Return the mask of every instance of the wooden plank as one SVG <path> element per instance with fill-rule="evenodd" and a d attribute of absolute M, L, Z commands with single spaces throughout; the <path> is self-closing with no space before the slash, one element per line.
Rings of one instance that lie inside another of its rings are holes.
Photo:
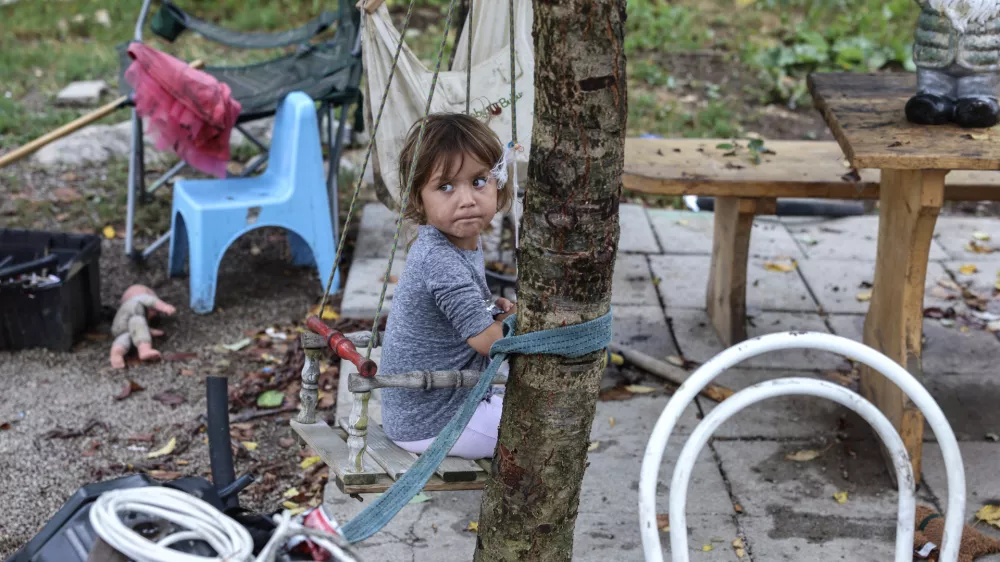
<path fill-rule="evenodd" d="M 809 76 L 808 85 L 814 101 L 853 167 L 864 168 L 923 170 L 928 169 L 961 170 L 1000 170 L 1000 133 L 992 129 L 963 129 L 953 124 L 930 126 L 911 124 L 905 117 L 904 108 L 907 100 L 916 93 L 916 79 L 914 73 L 902 72 L 884 73 L 816 73 Z"/>
<path fill-rule="evenodd" d="M 464 482 L 475 481 L 483 471 L 475 462 L 457 457 L 446 457 L 438 467 L 435 472 L 444 482 Z"/>
<path fill-rule="evenodd" d="M 395 480 L 402 476 L 413 464 L 415 457 L 391 441 L 385 434 L 380 425 L 369 422 L 367 433 L 367 453 L 385 470 L 389 477 Z M 342 429 L 350 426 L 348 418 L 340 418 L 338 422 Z"/>
<path fill-rule="evenodd" d="M 860 169 L 858 181 L 849 181 L 843 178 L 851 170 L 843 164 L 848 160 L 836 141 L 766 141 L 766 147 L 776 153 L 762 155 L 761 164 L 756 166 L 746 161 L 744 154 L 733 157 L 724 156 L 729 150 L 715 148 L 718 144 L 731 142 L 724 139 L 644 139 L 628 138 L 626 142 L 625 164 L 623 183 L 627 189 L 657 195 L 695 195 L 719 197 L 736 196 L 747 198 L 766 197 L 874 200 L 879 198 L 880 171 L 876 169 Z M 956 171 L 948 174 L 946 200 L 1000 200 L 1000 173 L 993 171 Z M 742 168 L 726 167 L 737 162 Z"/>
<path fill-rule="evenodd" d="M 713 247 L 706 297 L 706 303 L 708 315 L 722 343 L 727 347 L 746 339 L 747 335 L 745 323 L 747 264 L 751 232 L 756 209 L 755 200 L 730 197 L 720 197 L 715 200 Z"/>
<path fill-rule="evenodd" d="M 864 343 L 883 353 L 903 366 L 914 376 L 922 381 L 921 347 L 925 280 L 930 247 L 937 215 L 943 202 L 943 171 L 886 170 L 881 199 L 878 244 L 871 302 L 864 326 Z M 880 373 L 864 367 L 861 371 L 860 389 L 863 395 L 878 407 L 894 425 L 901 436 L 909 454 L 917 482 L 920 478 L 922 440 L 924 423 L 922 414 L 899 388 Z"/>
<path fill-rule="evenodd" d="M 303 424 L 291 419 L 290 423 L 293 430 L 304 439 L 307 444 L 318 454 L 326 465 L 335 473 L 337 480 L 349 486 L 372 485 L 379 481 L 379 477 L 387 477 L 386 473 L 380 468 L 369 455 L 365 455 L 363 462 L 364 472 L 360 473 L 351 472 L 348 465 L 349 451 L 344 437 L 320 419 L 313 424 Z"/>

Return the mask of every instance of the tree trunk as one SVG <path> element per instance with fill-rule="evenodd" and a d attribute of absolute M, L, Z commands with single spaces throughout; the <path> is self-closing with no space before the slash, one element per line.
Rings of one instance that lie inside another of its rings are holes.
<path fill-rule="evenodd" d="M 586 322 L 608 313 L 619 234 L 619 201 L 622 189 L 627 107 L 625 58 L 623 46 L 625 0 L 534 0 L 534 33 L 536 63 L 534 122 L 521 244 L 518 256 L 519 281 L 517 334 Z M 503 560 L 558 562 L 571 560 L 575 524 L 590 435 L 604 363 L 603 351 L 574 360 L 553 356 L 523 356 L 514 358 L 507 387 L 497 449 L 482 501 L 475 560 L 483 562 Z"/>

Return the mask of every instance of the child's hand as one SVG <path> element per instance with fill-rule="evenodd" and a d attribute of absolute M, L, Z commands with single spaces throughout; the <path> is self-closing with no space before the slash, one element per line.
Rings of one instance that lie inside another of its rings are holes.
<path fill-rule="evenodd" d="M 497 299 L 495 303 L 502 311 L 506 315 L 512 314 L 516 312 L 516 305 L 509 300 L 501 297 Z"/>

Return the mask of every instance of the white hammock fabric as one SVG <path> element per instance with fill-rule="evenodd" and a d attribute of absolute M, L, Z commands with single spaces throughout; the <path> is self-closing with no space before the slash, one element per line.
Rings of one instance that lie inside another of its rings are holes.
<path fill-rule="evenodd" d="M 509 5 L 506 0 L 472 1 L 471 22 L 467 20 L 460 37 L 451 71 L 440 71 L 431 107 L 432 112 L 466 112 L 466 77 L 468 65 L 468 30 L 472 29 L 471 113 L 487 122 L 505 145 L 512 140 L 509 32 Z M 412 124 L 423 117 L 433 73 L 413 53 L 404 42 L 388 93 L 384 113 L 374 140 L 376 156 L 373 171 L 396 203 L 400 201 L 398 159 L 403 142 Z M 516 153 L 518 181 L 526 181 L 533 118 L 534 92 L 534 64 L 532 30 L 533 15 L 531 0 L 515 0 L 515 76 L 518 141 L 525 149 Z M 387 6 L 383 4 L 371 14 L 362 9 L 363 62 L 367 83 L 367 128 L 371 130 L 371 122 L 390 77 L 393 57 L 401 36 L 393 24 Z M 490 106 L 501 108 L 499 115 L 490 115 Z"/>

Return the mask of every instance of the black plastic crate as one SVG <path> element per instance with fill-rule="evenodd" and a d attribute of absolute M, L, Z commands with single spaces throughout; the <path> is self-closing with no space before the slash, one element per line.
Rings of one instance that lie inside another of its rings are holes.
<path fill-rule="evenodd" d="M 99 322 L 101 313 L 99 259 L 102 246 L 98 236 L 8 229 L 0 229 L 0 350 L 12 350 L 41 347 L 61 351 L 69 351 L 82 333 Z M 43 287 L 11 283 L 9 279 L 23 273 L 52 274 L 58 277 L 59 281 Z"/>

